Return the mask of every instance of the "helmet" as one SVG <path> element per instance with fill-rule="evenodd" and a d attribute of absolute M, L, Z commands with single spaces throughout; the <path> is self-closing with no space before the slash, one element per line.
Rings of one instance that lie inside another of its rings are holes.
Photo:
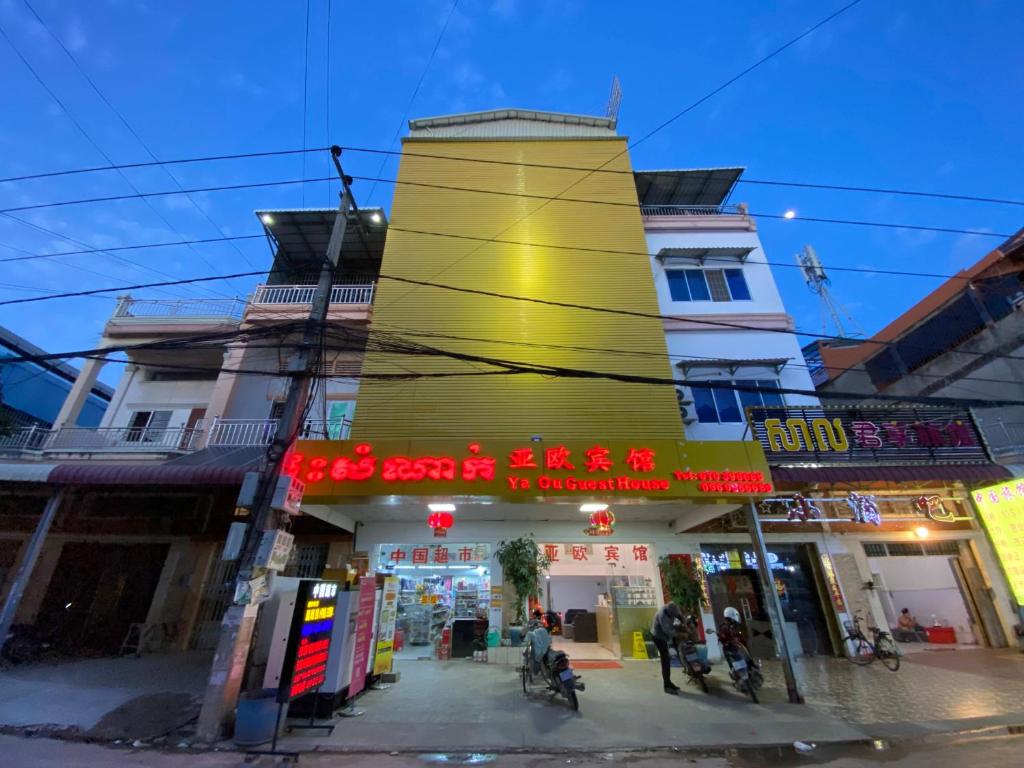
<path fill-rule="evenodd" d="M 729 606 L 724 611 L 724 618 L 732 621 L 736 623 L 740 623 L 740 615 L 738 611 L 735 607 Z"/>

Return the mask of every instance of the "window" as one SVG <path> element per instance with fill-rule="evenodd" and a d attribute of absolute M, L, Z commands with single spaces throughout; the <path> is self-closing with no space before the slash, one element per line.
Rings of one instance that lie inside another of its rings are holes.
<path fill-rule="evenodd" d="M 752 299 L 741 268 L 731 269 L 670 269 L 666 271 L 672 301 L 706 301 L 725 302 Z"/>
<path fill-rule="evenodd" d="M 696 408 L 698 421 L 704 423 L 742 423 L 744 419 L 744 409 L 751 406 L 780 407 L 785 404 L 780 393 L 772 391 L 755 391 L 751 392 L 719 388 L 692 386 L 693 399 Z M 761 388 L 767 390 L 776 389 L 780 386 L 778 380 L 734 380 L 736 384 Z M 724 380 L 725 384 L 734 383 Z"/>
<path fill-rule="evenodd" d="M 169 410 L 159 410 L 157 411 L 139 411 L 133 413 L 125 437 L 126 442 L 157 442 L 161 440 L 162 434 L 167 428 L 173 412 Z"/>
<path fill-rule="evenodd" d="M 892 557 L 915 556 L 955 556 L 959 554 L 959 542 L 954 540 L 944 540 L 946 541 L 923 542 L 888 542 L 862 543 L 867 557 L 881 557 L 888 556 Z"/>

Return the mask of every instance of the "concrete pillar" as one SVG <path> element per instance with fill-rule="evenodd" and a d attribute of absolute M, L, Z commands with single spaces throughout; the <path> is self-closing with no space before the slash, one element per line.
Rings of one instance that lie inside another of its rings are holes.
<path fill-rule="evenodd" d="M 98 376 L 106 361 L 92 358 L 87 358 L 84 363 L 80 372 L 62 406 L 55 421 L 55 427 L 74 427 L 76 424 L 86 400 L 97 381 Z"/>
<path fill-rule="evenodd" d="M 863 588 L 863 584 L 873 580 L 872 570 L 866 554 L 860 541 L 847 539 L 847 548 L 857 566 L 861 581 L 860 591 L 867 604 L 870 614 L 869 619 L 873 621 L 875 626 L 885 629 L 889 626 L 887 617 L 876 589 L 867 590 Z"/>
<path fill-rule="evenodd" d="M 210 430 L 215 419 L 224 418 L 229 406 L 238 374 L 229 372 L 242 367 L 246 349 L 240 346 L 233 346 L 225 352 L 222 369 L 210 397 L 204 420 L 205 427 L 196 444 L 198 448 L 206 447 L 210 436 Z"/>
<path fill-rule="evenodd" d="M 1016 636 L 1014 628 L 1020 619 L 1015 609 L 1016 603 L 1010 592 L 998 560 L 987 536 L 983 534 L 970 540 L 980 571 L 991 592 L 998 617 L 1010 647 L 1014 647 Z"/>

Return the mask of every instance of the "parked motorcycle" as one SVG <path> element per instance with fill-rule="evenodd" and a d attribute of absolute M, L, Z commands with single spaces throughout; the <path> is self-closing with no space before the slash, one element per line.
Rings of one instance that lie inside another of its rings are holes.
<path fill-rule="evenodd" d="M 674 645 L 682 667 L 690 683 L 697 685 L 707 694 L 708 688 L 705 677 L 710 671 L 710 667 L 702 657 L 694 638 L 697 637 L 698 623 L 694 616 L 687 616 L 684 622 L 678 620 L 674 622 L 676 632 Z"/>
<path fill-rule="evenodd" d="M 524 645 L 521 672 L 523 692 L 528 693 L 536 678 L 540 678 L 549 690 L 566 698 L 573 710 L 579 710 L 578 691 L 585 691 L 585 685 L 579 676 L 574 674 L 567 653 L 551 649 L 550 635 L 540 622 L 533 621 L 529 624 Z"/>
<path fill-rule="evenodd" d="M 724 657 L 728 666 L 730 678 L 735 688 L 742 693 L 748 694 L 754 703 L 758 703 L 757 691 L 763 686 L 763 677 L 760 662 L 753 658 L 746 646 L 735 636 L 723 638 L 722 647 Z"/>

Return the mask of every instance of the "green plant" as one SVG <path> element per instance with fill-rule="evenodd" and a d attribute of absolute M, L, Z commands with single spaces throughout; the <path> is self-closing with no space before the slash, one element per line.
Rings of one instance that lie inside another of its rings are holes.
<path fill-rule="evenodd" d="M 699 613 L 703 602 L 703 594 L 700 582 L 694 572 L 693 565 L 684 559 L 677 557 L 663 557 L 658 561 L 664 587 L 671 601 L 677 604 L 684 614 Z"/>
<path fill-rule="evenodd" d="M 516 608 L 514 623 L 520 625 L 525 624 L 525 606 L 529 597 L 542 595 L 541 578 L 542 574 L 550 565 L 550 559 L 543 553 L 531 535 L 501 542 L 496 552 L 496 558 L 501 566 L 504 581 L 512 585 L 516 593 Z"/>

